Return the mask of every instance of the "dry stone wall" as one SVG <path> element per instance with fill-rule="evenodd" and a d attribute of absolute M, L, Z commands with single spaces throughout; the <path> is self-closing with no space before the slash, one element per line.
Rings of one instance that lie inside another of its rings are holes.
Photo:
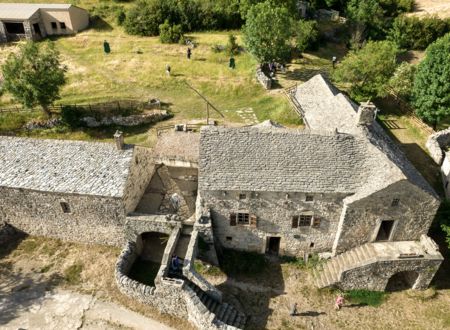
<path fill-rule="evenodd" d="M 121 198 L 55 193 L 0 187 L 0 222 L 5 222 L 26 233 L 32 235 L 51 237 L 72 241 L 120 246 L 125 243 L 124 216 L 123 204 Z M 68 208 L 65 213 L 61 203 L 65 203 Z"/>
<path fill-rule="evenodd" d="M 430 155 L 437 164 L 440 165 L 442 164 L 444 158 L 444 154 L 443 149 L 449 147 L 450 147 L 450 127 L 448 129 L 440 131 L 430 136 L 426 142 L 426 146 L 430 153 Z"/>
<path fill-rule="evenodd" d="M 204 191 L 200 194 L 203 201 L 202 209 L 211 209 L 212 223 L 215 237 L 224 247 L 265 253 L 266 237 L 271 236 L 281 237 L 280 248 L 280 254 L 291 255 L 302 255 L 306 253 L 331 251 L 342 208 L 342 201 L 346 194 L 315 194 L 313 202 L 306 202 L 306 193 L 253 192 L 247 191 Z M 243 212 L 256 215 L 257 219 L 256 228 L 249 225 L 230 226 L 230 213 Z M 292 228 L 292 217 L 302 214 L 312 215 L 320 219 L 320 225 L 316 228 L 309 226 Z M 246 194 L 246 199 L 239 199 L 239 194 Z"/>
<path fill-rule="evenodd" d="M 124 126 L 136 126 L 144 124 L 148 124 L 153 123 L 164 120 L 170 116 L 166 110 L 154 110 L 154 111 L 140 115 L 120 116 L 106 117 L 100 120 L 93 117 L 83 117 L 80 121 L 84 122 L 87 127 L 95 127 L 115 125 Z"/>
<path fill-rule="evenodd" d="M 439 201 L 416 186 L 405 180 L 394 184 L 370 196 L 347 205 L 346 212 L 342 219 L 342 227 L 335 243 L 334 252 L 341 253 L 368 242 L 375 240 L 381 220 L 395 220 L 391 241 L 412 241 L 419 240 L 422 234 L 426 234 L 436 213 L 439 206 Z M 399 199 L 399 206 L 392 206 L 393 199 Z"/>

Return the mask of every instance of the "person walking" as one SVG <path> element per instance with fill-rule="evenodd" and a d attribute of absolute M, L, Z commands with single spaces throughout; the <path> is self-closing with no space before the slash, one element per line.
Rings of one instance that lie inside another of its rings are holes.
<path fill-rule="evenodd" d="M 192 51 L 190 47 L 188 47 L 187 52 L 187 59 L 190 60 L 191 59 Z"/>
<path fill-rule="evenodd" d="M 171 68 L 169 64 L 167 64 L 166 67 L 166 75 L 170 77 L 171 73 Z"/>
<path fill-rule="evenodd" d="M 234 57 L 232 55 L 229 60 L 229 68 L 234 69 L 235 69 L 236 66 Z"/>
<path fill-rule="evenodd" d="M 111 51 L 111 49 L 109 44 L 105 39 L 103 44 L 104 52 L 105 54 L 109 54 Z"/>
<path fill-rule="evenodd" d="M 334 55 L 332 58 L 332 65 L 333 69 L 336 67 L 337 59 L 336 55 L 335 57 Z"/>
<path fill-rule="evenodd" d="M 297 315 L 298 312 L 297 307 L 297 303 L 294 303 L 291 308 L 290 312 L 290 316 L 292 316 L 292 317 Z"/>
<path fill-rule="evenodd" d="M 336 310 L 340 310 L 342 307 L 344 303 L 344 299 L 343 295 L 339 294 L 336 299 L 335 304 L 335 308 Z"/>

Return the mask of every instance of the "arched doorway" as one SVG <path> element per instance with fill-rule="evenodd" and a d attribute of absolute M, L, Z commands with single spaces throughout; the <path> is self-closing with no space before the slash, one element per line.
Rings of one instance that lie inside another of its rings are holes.
<path fill-rule="evenodd" d="M 394 292 L 395 291 L 400 291 L 409 289 L 413 288 L 413 287 L 416 282 L 419 275 L 417 272 L 413 271 L 402 271 L 391 276 L 386 287 L 386 291 Z"/>

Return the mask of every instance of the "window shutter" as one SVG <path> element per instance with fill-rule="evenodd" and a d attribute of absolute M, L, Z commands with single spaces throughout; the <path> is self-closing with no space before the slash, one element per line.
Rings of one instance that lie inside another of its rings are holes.
<path fill-rule="evenodd" d="M 255 227 L 256 229 L 257 225 L 257 216 L 252 214 L 251 216 L 250 214 L 250 226 Z"/>
<path fill-rule="evenodd" d="M 235 213 L 231 213 L 230 216 L 230 226 L 236 226 L 236 218 L 237 218 Z"/>
<path fill-rule="evenodd" d="M 316 228 L 320 227 L 321 219 L 318 217 L 313 217 L 312 222 L 312 227 Z"/>
<path fill-rule="evenodd" d="M 298 224 L 299 216 L 293 216 L 292 219 L 292 228 L 298 228 Z"/>

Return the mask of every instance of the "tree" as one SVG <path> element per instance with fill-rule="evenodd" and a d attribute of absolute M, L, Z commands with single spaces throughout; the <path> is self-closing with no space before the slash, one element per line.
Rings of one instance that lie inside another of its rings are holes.
<path fill-rule="evenodd" d="M 299 51 L 302 52 L 311 47 L 316 43 L 319 35 L 317 27 L 317 22 L 315 21 L 300 20 L 297 24 L 296 29 L 294 30 L 296 46 Z"/>
<path fill-rule="evenodd" d="M 386 96 L 388 93 L 399 99 L 402 99 L 406 101 L 410 98 L 416 69 L 414 65 L 409 64 L 406 62 L 402 62 L 396 69 L 392 77 L 388 81 L 385 87 Z"/>
<path fill-rule="evenodd" d="M 292 31 L 291 16 L 286 8 L 273 6 L 269 1 L 252 6 L 247 13 L 247 20 L 243 29 L 244 39 L 248 49 L 261 63 L 273 60 L 274 59 L 282 62 L 287 60 L 290 56 L 291 47 L 290 42 Z"/>
<path fill-rule="evenodd" d="M 4 79 L 2 89 L 10 94 L 25 107 L 31 108 L 39 104 L 48 116 L 52 115 L 48 107 L 56 100 L 59 99 L 59 92 L 61 87 L 65 82 L 65 73 L 68 69 L 60 63 L 59 53 L 52 42 L 48 42 L 40 47 L 37 43 L 29 42 L 20 47 L 20 51 L 16 54 L 12 53 L 2 66 L 2 71 Z"/>
<path fill-rule="evenodd" d="M 160 38 L 161 43 L 178 43 L 183 37 L 183 32 L 181 26 L 182 25 L 171 25 L 167 19 L 163 25 L 162 23 L 159 27 L 160 33 L 159 39 Z"/>
<path fill-rule="evenodd" d="M 350 21 L 351 32 L 352 36 L 352 44 L 359 48 L 367 36 L 370 29 L 378 29 L 384 25 L 383 10 L 377 0 L 350 0 L 347 5 L 347 15 Z"/>
<path fill-rule="evenodd" d="M 393 74 L 397 66 L 396 61 L 398 50 L 395 44 L 389 41 L 369 41 L 364 47 L 358 50 L 351 51 L 343 60 L 334 73 L 334 79 L 340 82 L 350 84 L 350 95 L 358 101 L 363 101 L 376 96 L 382 96 L 385 92 L 385 84 Z"/>
<path fill-rule="evenodd" d="M 450 115 L 450 32 L 429 46 L 426 51 L 426 56 L 418 66 L 414 81 L 413 92 L 413 104 L 415 107 L 417 115 L 426 120 L 432 123 L 435 129 L 441 119 Z"/>

